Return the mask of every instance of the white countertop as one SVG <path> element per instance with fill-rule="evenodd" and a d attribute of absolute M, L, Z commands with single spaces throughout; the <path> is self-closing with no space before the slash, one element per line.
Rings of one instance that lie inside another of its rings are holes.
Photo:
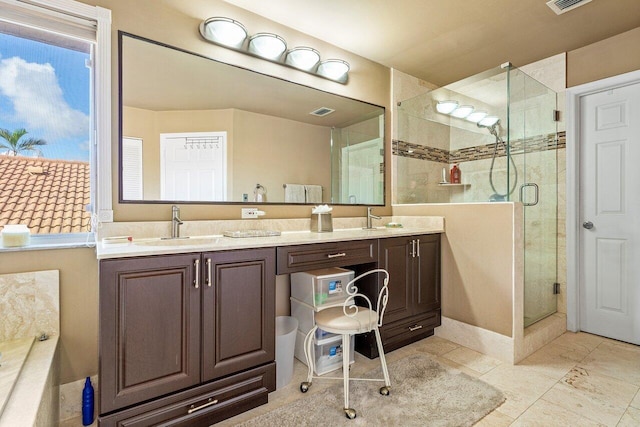
<path fill-rule="evenodd" d="M 424 234 L 444 233 L 444 226 L 441 224 L 434 227 L 410 227 L 394 228 L 380 227 L 370 230 L 359 228 L 337 229 L 332 232 L 290 231 L 283 231 L 280 236 L 241 238 L 226 237 L 221 235 L 203 235 L 193 236 L 188 239 L 173 240 L 162 240 L 158 238 L 142 239 L 132 238 L 132 242 L 114 243 L 104 243 L 100 241 L 96 244 L 97 259 L 104 259 L 167 254 L 246 249 L 264 247 L 274 247 L 295 245 L 373 239 Z"/>

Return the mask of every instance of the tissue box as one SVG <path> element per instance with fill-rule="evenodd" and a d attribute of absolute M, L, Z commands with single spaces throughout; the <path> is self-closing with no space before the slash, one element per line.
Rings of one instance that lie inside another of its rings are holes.
<path fill-rule="evenodd" d="M 30 231 L 26 225 L 10 225 L 8 224 L 3 227 L 1 234 L 2 236 L 2 245 L 5 247 L 14 247 L 25 246 L 29 244 L 30 240 Z"/>
<path fill-rule="evenodd" d="M 311 219 L 310 230 L 313 232 L 332 232 L 333 230 L 332 219 L 331 212 L 325 213 L 311 213 Z"/>

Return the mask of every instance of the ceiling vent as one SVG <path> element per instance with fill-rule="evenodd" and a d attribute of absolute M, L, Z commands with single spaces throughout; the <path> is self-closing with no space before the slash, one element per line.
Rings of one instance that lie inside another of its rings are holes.
<path fill-rule="evenodd" d="M 552 0 L 545 3 L 558 15 L 559 15 L 574 9 L 580 6 L 582 6 L 592 1 L 593 0 Z"/>
<path fill-rule="evenodd" d="M 326 116 L 334 112 L 336 110 L 326 107 L 321 107 L 317 109 L 309 113 L 309 114 L 320 117 Z"/>

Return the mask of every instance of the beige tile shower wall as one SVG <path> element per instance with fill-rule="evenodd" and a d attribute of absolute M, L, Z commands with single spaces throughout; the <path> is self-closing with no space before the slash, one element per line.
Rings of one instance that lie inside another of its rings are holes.
<path fill-rule="evenodd" d="M 514 254 L 514 219 L 515 205 L 511 203 L 486 204 L 457 204 L 399 205 L 393 207 L 393 216 L 416 215 L 430 215 L 443 216 L 445 220 L 445 233 L 442 244 L 442 316 L 495 332 L 512 338 L 514 311 L 514 293 L 516 276 Z"/>
<path fill-rule="evenodd" d="M 43 333 L 50 335 L 60 335 L 60 309 L 59 286 L 59 270 L 42 271 L 0 275 L 0 313 L 2 313 L 2 320 L 0 324 L 0 342 L 22 338 L 39 336 Z"/>

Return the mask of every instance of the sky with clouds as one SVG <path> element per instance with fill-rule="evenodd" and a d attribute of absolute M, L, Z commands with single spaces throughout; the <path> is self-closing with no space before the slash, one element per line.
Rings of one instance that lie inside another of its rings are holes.
<path fill-rule="evenodd" d="M 26 129 L 29 133 L 22 138 L 37 138 L 46 140 L 47 144 L 40 148 L 45 158 L 89 161 L 89 101 L 90 70 L 84 64 L 89 58 L 88 54 L 0 33 L 0 127 L 11 132 L 20 128 Z"/>

